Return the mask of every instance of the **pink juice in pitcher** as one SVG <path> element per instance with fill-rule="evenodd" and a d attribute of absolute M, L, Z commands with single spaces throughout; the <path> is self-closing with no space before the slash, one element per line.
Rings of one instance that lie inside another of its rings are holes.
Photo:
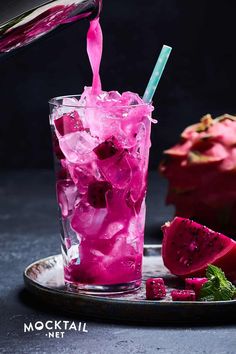
<path fill-rule="evenodd" d="M 101 89 L 99 71 L 102 49 L 102 36 L 98 20 L 93 20 L 90 25 L 87 45 L 90 61 L 94 74 L 92 87 L 86 87 L 81 96 L 68 96 L 55 98 L 50 101 L 51 112 L 50 117 L 56 161 L 57 187 L 57 197 L 60 211 L 62 243 L 65 281 L 69 288 L 95 292 L 120 292 L 133 290 L 139 287 L 141 282 L 145 211 L 146 182 L 150 144 L 151 114 L 153 107 L 142 100 L 137 94 L 130 92 L 119 93 L 115 91 L 106 92 Z"/>

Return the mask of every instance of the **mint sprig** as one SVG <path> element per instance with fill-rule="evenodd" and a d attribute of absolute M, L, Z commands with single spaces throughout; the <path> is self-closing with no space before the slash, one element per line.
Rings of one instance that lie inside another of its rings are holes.
<path fill-rule="evenodd" d="M 200 293 L 200 300 L 205 301 L 225 301 L 234 299 L 235 296 L 236 298 L 236 288 L 226 277 L 223 271 L 219 268 L 213 265 L 209 265 L 206 271 L 206 276 L 208 280 L 202 287 Z"/>

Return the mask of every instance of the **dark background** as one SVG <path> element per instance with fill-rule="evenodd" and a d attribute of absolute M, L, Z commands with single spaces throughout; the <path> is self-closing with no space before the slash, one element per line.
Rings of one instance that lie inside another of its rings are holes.
<path fill-rule="evenodd" d="M 0 353 L 88 353 L 155 353 L 176 354 L 203 353 L 212 354 L 235 353 L 235 326 L 203 327 L 198 328 L 186 325 L 179 328 L 142 327 L 88 322 L 89 334 L 85 336 L 71 333 L 62 340 L 49 340 L 44 334 L 34 333 L 27 336 L 23 334 L 23 323 L 52 320 L 69 320 L 61 312 L 51 313 L 23 288 L 22 272 L 31 262 L 60 252 L 53 172 L 38 168 L 52 168 L 52 155 L 48 117 L 48 99 L 53 96 L 81 92 L 84 85 L 91 84 L 91 73 L 86 53 L 86 43 L 87 21 L 82 21 L 37 42 L 21 51 L 0 60 L 0 169 L 10 168 L 0 172 L 0 267 L 2 274 L 0 285 L 0 320 Z M 154 101 L 159 124 L 153 127 L 150 167 L 155 170 L 163 149 L 175 143 L 181 130 L 188 124 L 195 122 L 205 113 L 220 114 L 226 112 L 235 113 L 235 65 L 236 61 L 235 38 L 235 0 L 216 1 L 205 0 L 105 0 L 101 20 L 104 33 L 104 51 L 101 72 L 104 89 L 132 90 L 143 93 L 162 45 L 167 44 L 174 48 Z M 145 244 L 161 242 L 160 225 L 173 217 L 173 207 L 165 207 L 166 181 L 158 178 L 156 171 L 150 171 L 149 176 Z M 1 0 L 0 4 L 0 22 L 2 13 L 1 9 L 13 2 Z"/>
<path fill-rule="evenodd" d="M 130 90 L 143 94 L 162 44 L 172 45 L 173 50 L 154 100 L 156 109 L 154 115 L 159 119 L 159 125 L 153 126 L 152 135 L 153 146 L 151 152 L 150 168 L 155 169 L 161 156 L 162 150 L 176 142 L 179 134 L 185 126 L 197 121 L 203 114 L 210 113 L 214 115 L 225 113 L 235 113 L 235 65 L 236 61 L 235 38 L 235 18 L 236 2 L 232 0 L 222 1 L 201 0 L 195 1 L 178 0 L 104 0 L 101 22 L 104 34 L 104 50 L 101 73 L 104 90 L 117 89 L 121 91 Z M 70 26 L 14 54 L 0 59 L 0 113 L 1 117 L 0 134 L 0 159 L 2 168 L 47 168 L 52 166 L 50 134 L 48 119 L 48 99 L 54 96 L 67 94 L 80 93 L 85 85 L 91 85 L 91 72 L 86 52 L 86 34 L 89 22 L 85 20 Z M 6 0 L 0 7 L 7 7 Z"/>

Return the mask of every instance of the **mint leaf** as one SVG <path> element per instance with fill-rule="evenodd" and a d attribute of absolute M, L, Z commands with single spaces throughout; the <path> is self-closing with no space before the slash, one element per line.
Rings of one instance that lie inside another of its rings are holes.
<path fill-rule="evenodd" d="M 236 295 L 236 288 L 225 276 L 224 272 L 219 268 L 213 265 L 209 265 L 206 271 L 206 276 L 208 280 L 202 287 L 200 293 L 200 300 L 205 301 L 223 301 L 232 300 Z"/>

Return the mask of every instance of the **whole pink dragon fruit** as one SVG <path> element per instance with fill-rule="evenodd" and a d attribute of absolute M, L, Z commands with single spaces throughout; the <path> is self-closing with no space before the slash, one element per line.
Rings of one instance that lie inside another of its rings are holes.
<path fill-rule="evenodd" d="M 160 165 L 160 173 L 169 180 L 169 188 L 166 203 L 175 205 L 177 216 L 193 219 L 214 229 L 232 236 L 236 236 L 236 116 L 225 114 L 212 120 L 211 114 L 207 114 L 201 119 L 200 123 L 195 124 L 186 128 L 181 135 L 180 141 L 177 145 L 165 151 L 164 150 L 165 158 Z"/>

